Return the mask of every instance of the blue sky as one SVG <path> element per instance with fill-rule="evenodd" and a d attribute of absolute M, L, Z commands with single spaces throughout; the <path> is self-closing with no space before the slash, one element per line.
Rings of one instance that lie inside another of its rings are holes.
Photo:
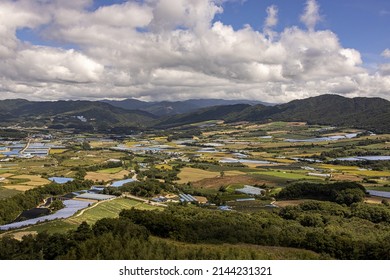
<path fill-rule="evenodd" d="M 281 102 L 329 93 L 353 97 L 360 96 L 390 98 L 390 1 L 385 0 L 162 0 L 1 0 L 0 8 L 0 98 L 25 98 L 34 100 L 124 98 L 136 98 L 144 100 L 174 100 L 198 98 L 253 99 L 271 102 Z"/>
<path fill-rule="evenodd" d="M 317 0 L 323 20 L 319 22 L 317 29 L 329 29 L 337 34 L 342 45 L 349 48 L 354 48 L 360 51 L 366 63 L 376 63 L 384 59 L 381 56 L 382 51 L 390 46 L 390 1 L 386 0 Z M 216 15 L 214 21 L 221 21 L 226 24 L 231 25 L 237 30 L 242 28 L 245 24 L 249 24 L 256 30 L 262 31 L 266 14 L 266 8 L 271 5 L 277 5 L 279 12 L 279 22 L 275 29 L 281 31 L 286 27 L 295 25 L 302 27 L 303 25 L 299 20 L 299 16 L 306 3 L 305 0 L 239 0 L 225 2 L 223 5 L 224 13 Z M 42 39 L 37 31 L 27 28 L 18 31 L 18 36 L 20 39 L 43 45 L 60 46 L 66 48 L 78 48 L 73 44 L 68 44 L 61 42 L 50 41 Z M 127 0 L 94 0 L 93 5 L 87 8 L 94 11 L 102 6 L 125 3 Z M 144 2 L 140 0 L 138 2 Z"/>
<path fill-rule="evenodd" d="M 382 51 L 390 46 L 390 1 L 386 0 L 319 0 L 320 10 L 323 19 L 318 25 L 317 29 L 329 29 L 337 34 L 343 46 L 345 47 L 358 49 L 369 62 L 373 60 L 376 62 L 381 59 L 380 55 Z M 299 17 L 306 2 L 305 0 L 248 0 L 242 3 L 240 2 L 230 2 L 224 4 L 224 13 L 215 18 L 227 24 L 231 24 L 236 28 L 241 28 L 245 24 L 249 24 L 254 28 L 260 30 L 263 28 L 263 20 L 266 16 L 266 8 L 271 5 L 277 5 L 279 10 L 279 22 L 275 29 L 280 31 L 287 26 L 297 25 L 302 26 Z"/>

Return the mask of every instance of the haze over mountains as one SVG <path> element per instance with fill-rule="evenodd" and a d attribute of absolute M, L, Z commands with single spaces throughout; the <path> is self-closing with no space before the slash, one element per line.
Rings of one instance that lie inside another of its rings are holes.
<path fill-rule="evenodd" d="M 248 121 L 264 122 L 271 121 L 302 121 L 314 124 L 320 124 L 355 127 L 382 133 L 390 133 L 390 101 L 379 98 L 355 98 L 351 99 L 336 95 L 323 95 L 300 100 L 296 100 L 283 104 L 266 106 L 260 102 L 243 100 L 234 101 L 214 99 L 208 100 L 192 100 L 173 102 L 147 102 L 131 99 L 120 101 L 75 101 L 33 102 L 21 99 L 0 101 L 0 125 L 6 127 L 17 125 L 25 127 L 44 126 L 51 128 L 71 128 L 86 131 L 94 131 L 126 133 L 129 129 L 162 128 L 170 128 L 193 123 L 211 120 L 223 120 L 227 122 Z"/>
<path fill-rule="evenodd" d="M 267 105 L 271 105 L 273 104 L 258 101 L 244 100 L 235 100 L 213 99 L 193 99 L 182 101 L 178 101 L 174 102 L 170 101 L 150 102 L 146 102 L 135 99 L 126 99 L 121 101 L 107 100 L 101 100 L 111 105 L 125 109 L 132 110 L 139 109 L 153 114 L 157 116 L 161 116 L 181 114 L 186 113 L 193 112 L 199 109 L 207 107 L 216 106 L 226 105 L 245 104 L 255 105 L 260 104 Z"/>

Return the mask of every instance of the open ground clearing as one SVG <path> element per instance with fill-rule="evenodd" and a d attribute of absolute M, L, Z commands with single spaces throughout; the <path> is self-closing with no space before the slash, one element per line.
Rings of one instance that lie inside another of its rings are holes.
<path fill-rule="evenodd" d="M 273 186 L 276 184 L 271 181 L 265 180 L 264 180 L 257 178 L 253 176 L 245 175 L 239 175 L 235 176 L 225 176 L 223 177 L 203 179 L 199 181 L 192 183 L 192 184 L 195 188 L 210 189 L 218 189 L 222 186 L 228 186 L 234 184 L 246 184 L 251 185 L 258 184 L 260 185 L 265 184 L 269 186 Z"/>
<path fill-rule="evenodd" d="M 37 175 L 16 175 L 18 176 L 13 176 L 9 178 L 22 179 L 26 179 L 30 181 L 21 184 L 24 184 L 22 185 L 37 186 L 41 186 L 50 183 L 50 181 Z"/>
<path fill-rule="evenodd" d="M 181 179 L 177 182 L 180 183 L 185 183 L 199 181 L 205 179 L 215 178 L 219 178 L 221 176 L 220 172 L 216 172 L 210 171 L 194 168 L 188 167 L 184 167 L 181 171 L 178 176 Z M 232 176 L 236 175 L 245 174 L 245 173 L 238 171 L 225 171 L 223 176 Z"/>
<path fill-rule="evenodd" d="M 28 185 L 16 184 L 12 184 L 10 185 L 4 185 L 1 187 L 11 190 L 22 191 L 22 192 L 32 189 L 36 188 L 38 186 Z"/>
<path fill-rule="evenodd" d="M 87 172 L 87 174 L 85 177 L 85 179 L 95 181 L 105 181 L 105 182 L 114 180 L 118 180 L 122 179 L 126 176 L 130 174 L 130 172 L 126 170 L 122 170 L 122 171 L 116 173 L 110 174 L 112 173 L 91 172 Z"/>

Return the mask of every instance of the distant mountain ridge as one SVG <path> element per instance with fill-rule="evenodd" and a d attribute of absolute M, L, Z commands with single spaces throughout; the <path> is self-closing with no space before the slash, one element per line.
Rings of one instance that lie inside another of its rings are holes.
<path fill-rule="evenodd" d="M 182 101 L 168 101 L 148 102 L 142 101 L 135 99 L 126 99 L 121 101 L 111 100 L 101 100 L 101 101 L 117 107 L 129 110 L 134 110 L 136 109 L 145 111 L 160 117 L 165 116 L 170 116 L 187 113 L 194 112 L 199 109 L 216 106 L 220 106 L 242 104 L 255 105 L 259 104 L 266 105 L 271 105 L 271 103 L 267 103 L 258 101 L 246 100 L 235 100 L 213 99 L 193 99 Z"/>
<path fill-rule="evenodd" d="M 319 124 L 352 127 L 364 129 L 379 133 L 390 133 L 390 101 L 379 98 L 347 98 L 336 95 L 323 95 L 272 106 L 267 106 L 260 104 L 228 104 L 232 101 L 212 99 L 209 104 L 223 104 L 214 106 L 202 107 L 207 105 L 206 100 L 193 100 L 174 102 L 145 102 L 137 100 L 127 100 L 129 106 L 135 106 L 139 110 L 128 110 L 111 105 L 107 102 L 91 101 L 50 101 L 34 102 L 22 99 L 0 100 L 0 126 L 5 127 L 17 126 L 28 127 L 47 127 L 57 129 L 73 129 L 81 131 L 123 133 L 129 133 L 133 130 L 141 130 L 151 128 L 163 129 L 176 127 L 194 123 L 212 120 L 222 120 L 226 122 L 252 121 L 257 122 L 280 121 L 302 121 L 311 124 Z M 166 105 L 175 106 L 186 113 L 172 115 L 162 111 Z M 159 116 L 143 110 L 145 105 L 149 111 L 159 112 Z M 194 109 L 197 105 L 203 108 Z"/>
<path fill-rule="evenodd" d="M 347 126 L 365 129 L 381 133 L 390 133 L 390 101 L 379 98 L 365 98 L 361 97 L 355 98 L 346 98 L 341 96 L 328 94 L 315 97 L 311 97 L 306 99 L 296 100 L 283 104 L 271 106 L 257 105 L 241 107 L 228 107 L 230 110 L 221 110 L 218 119 L 228 122 L 247 121 L 265 122 L 268 121 L 300 121 L 307 122 L 311 124 L 323 124 L 341 126 Z M 212 107 L 186 114 L 178 115 L 162 120 L 157 126 L 168 127 L 170 123 L 174 126 L 178 124 L 186 124 L 199 121 L 199 114 L 202 120 L 211 120 L 215 116 L 214 111 L 218 110 Z"/>
<path fill-rule="evenodd" d="M 248 121 L 260 121 L 270 119 L 277 121 L 304 121 L 313 124 L 328 124 L 338 126 L 347 126 L 366 129 L 382 133 L 390 133 L 390 101 L 379 98 L 368 98 L 362 97 L 352 98 L 346 98 L 341 96 L 328 94 L 300 100 L 296 100 L 283 104 L 270 107 L 263 107 L 253 106 L 242 111 L 235 116 L 227 116 L 224 120 L 229 121 L 245 120 Z"/>

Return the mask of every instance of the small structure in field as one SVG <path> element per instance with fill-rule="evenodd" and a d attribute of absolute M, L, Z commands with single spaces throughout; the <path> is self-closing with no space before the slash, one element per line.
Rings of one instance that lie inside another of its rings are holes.
<path fill-rule="evenodd" d="M 310 176 L 312 176 L 326 178 L 331 178 L 331 174 L 314 173 L 311 173 L 311 172 L 307 174 Z"/>
<path fill-rule="evenodd" d="M 123 180 L 112 182 L 114 183 L 111 183 L 110 187 L 114 187 L 118 188 L 123 186 L 124 185 L 128 183 L 135 182 L 136 180 L 130 178 L 130 179 Z"/>
<path fill-rule="evenodd" d="M 262 195 L 262 192 L 266 190 L 260 188 L 251 186 L 249 185 L 245 185 L 244 187 L 240 189 L 236 189 L 235 191 L 239 193 L 241 193 L 249 195 Z"/>
<path fill-rule="evenodd" d="M 99 194 L 89 193 L 86 193 L 76 196 L 77 199 L 95 200 L 99 201 L 108 200 L 115 198 L 115 196 L 109 195 Z"/>

